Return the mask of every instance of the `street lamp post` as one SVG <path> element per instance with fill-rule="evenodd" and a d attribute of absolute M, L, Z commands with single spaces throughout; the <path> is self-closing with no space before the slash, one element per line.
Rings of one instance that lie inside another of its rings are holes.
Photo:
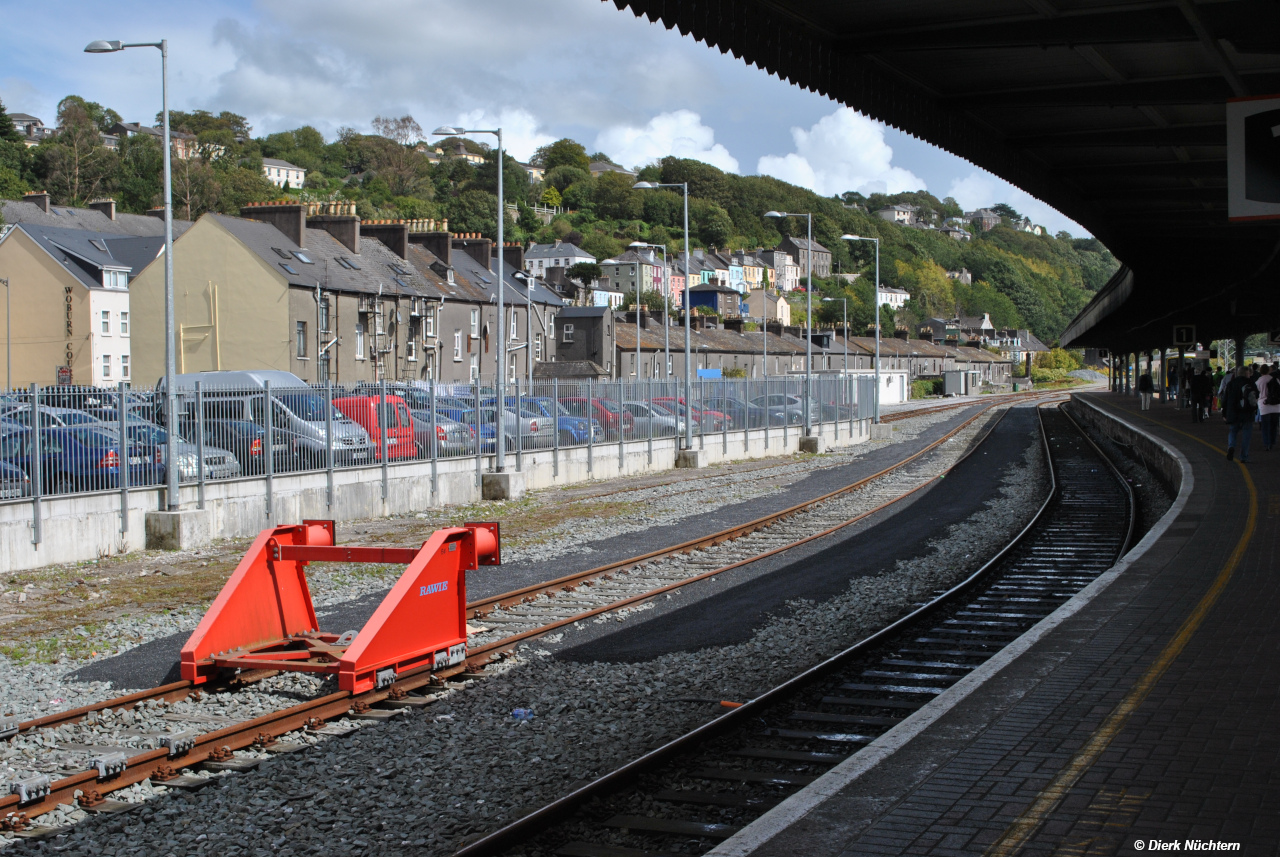
<path fill-rule="evenodd" d="M 825 302 L 833 302 L 837 300 L 841 301 L 843 308 L 843 321 L 844 327 L 842 336 L 844 343 L 843 372 L 847 377 L 848 365 L 848 337 L 847 304 L 847 298 L 843 297 L 837 299 L 828 297 L 821 299 Z"/>
<path fill-rule="evenodd" d="M 807 280 L 806 293 L 806 365 L 804 407 L 805 432 L 806 436 L 812 434 L 811 419 L 812 366 L 812 260 L 813 256 L 812 213 L 792 213 L 776 211 L 765 212 L 765 217 L 778 218 L 797 216 L 806 216 L 808 223 L 806 257 Z"/>
<path fill-rule="evenodd" d="M 871 241 L 875 243 L 875 264 L 874 309 L 875 363 L 874 367 L 875 379 L 875 392 L 873 396 L 873 422 L 878 424 L 880 420 L 880 281 L 879 252 L 880 238 L 862 237 L 850 234 L 845 234 L 840 237 L 845 240 L 856 241 Z"/>
<path fill-rule="evenodd" d="M 166 503 L 168 511 L 177 511 L 180 507 L 178 488 L 178 471 L 176 459 L 176 395 L 174 390 L 176 361 L 172 247 L 172 182 L 170 120 L 167 99 L 167 38 L 155 43 L 124 43 L 118 40 L 95 40 L 84 48 L 85 53 L 110 53 L 136 47 L 153 47 L 160 50 L 162 58 L 163 172 L 164 219 L 165 229 L 164 269 L 165 285 L 165 375 L 164 410 L 166 421 L 165 457 L 166 461 Z"/>
<path fill-rule="evenodd" d="M 628 246 L 635 249 L 644 248 L 661 249 L 663 258 L 663 279 L 664 313 L 663 319 L 664 333 L 664 352 L 665 366 L 663 375 L 664 379 L 669 380 L 671 363 L 670 354 L 669 320 L 670 300 L 669 287 L 670 271 L 668 267 L 667 248 L 665 244 L 650 244 L 645 242 L 635 241 Z"/>
<path fill-rule="evenodd" d="M 678 187 L 682 189 L 684 198 L 683 218 L 684 234 L 684 242 L 683 246 L 685 275 L 685 286 L 683 298 L 684 310 L 685 344 L 685 399 L 687 408 L 692 406 L 691 332 L 689 289 L 690 249 L 689 244 L 688 183 L 663 183 L 642 181 L 634 184 L 633 189 L 655 189 L 665 187 Z M 686 419 L 684 449 L 692 449 L 692 419 Z"/>
<path fill-rule="evenodd" d="M 502 136 L 502 129 L 465 129 L 457 127 L 441 126 L 432 132 L 432 136 L 459 136 L 469 134 L 491 134 L 497 137 L 497 190 L 498 196 L 497 227 L 498 261 L 496 266 L 497 290 L 497 313 L 496 336 L 498 344 L 496 351 L 496 394 L 498 403 L 496 418 L 500 421 L 505 399 L 505 376 L 507 343 L 504 331 L 504 274 L 505 252 L 504 240 L 505 206 L 503 180 L 505 169 Z M 495 472 L 502 473 L 505 467 L 505 442 L 501 439 L 502 431 L 495 427 L 499 440 L 495 445 Z M 517 426 L 519 426 L 519 408 L 517 403 Z"/>

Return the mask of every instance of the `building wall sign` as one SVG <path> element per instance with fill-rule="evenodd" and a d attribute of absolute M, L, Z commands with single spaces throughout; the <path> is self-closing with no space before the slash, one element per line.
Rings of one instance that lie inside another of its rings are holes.
<path fill-rule="evenodd" d="M 73 287 L 67 286 L 64 290 L 65 332 L 65 367 L 69 376 L 74 360 L 73 336 L 74 332 L 73 320 L 74 310 L 74 302 Z"/>
<path fill-rule="evenodd" d="M 1280 95 L 1231 99 L 1227 104 L 1228 218 L 1233 221 L 1280 219 Z"/>

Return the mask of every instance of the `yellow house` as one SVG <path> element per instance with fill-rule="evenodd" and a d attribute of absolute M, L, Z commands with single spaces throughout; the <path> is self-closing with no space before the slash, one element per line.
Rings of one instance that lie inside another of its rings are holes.
<path fill-rule="evenodd" d="M 65 384 L 106 386 L 132 381 L 136 371 L 132 361 L 133 322 L 129 289 L 131 277 L 157 257 L 163 246 L 162 236 L 137 237 L 28 223 L 17 223 L 0 239 L 0 279 L 7 279 L 13 366 L 4 368 L 15 386 Z M 0 361 L 5 360 L 5 351 L 0 351 Z"/>

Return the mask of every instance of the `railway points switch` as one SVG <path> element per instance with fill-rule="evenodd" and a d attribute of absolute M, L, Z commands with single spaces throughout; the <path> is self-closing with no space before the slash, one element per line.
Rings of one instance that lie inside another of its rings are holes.
<path fill-rule="evenodd" d="M 336 675 L 340 689 L 358 694 L 383 686 L 410 671 L 437 670 L 466 661 L 466 571 L 500 563 L 500 531 L 498 523 L 470 523 L 437 531 L 418 548 L 336 546 L 333 521 L 306 521 L 302 524 L 265 529 L 256 539 L 181 651 L 181 677 L 196 684 L 205 683 L 224 669 L 298 671 Z M 320 631 L 304 571 L 309 562 L 405 564 L 406 569 L 363 628 L 341 634 Z"/>

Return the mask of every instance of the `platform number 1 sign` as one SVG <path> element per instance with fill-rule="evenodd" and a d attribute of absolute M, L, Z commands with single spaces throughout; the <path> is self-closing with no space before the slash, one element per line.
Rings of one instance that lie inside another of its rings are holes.
<path fill-rule="evenodd" d="M 1177 325 L 1173 327 L 1173 344 L 1176 346 L 1194 346 L 1196 342 L 1196 329 L 1194 325 Z"/>

